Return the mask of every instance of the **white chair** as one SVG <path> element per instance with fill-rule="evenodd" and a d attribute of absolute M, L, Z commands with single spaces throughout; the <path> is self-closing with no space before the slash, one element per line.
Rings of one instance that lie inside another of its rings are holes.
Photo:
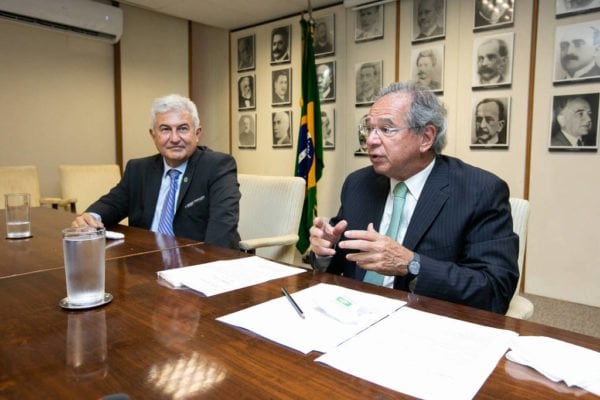
<path fill-rule="evenodd" d="M 0 209 L 4 209 L 4 194 L 13 193 L 30 193 L 30 207 L 38 207 L 41 205 L 49 205 L 56 209 L 60 206 L 67 210 L 75 211 L 75 198 L 41 197 L 40 185 L 37 167 L 32 165 L 24 165 L 20 166 L 0 166 L 0 197 L 2 198 L 0 202 Z"/>
<path fill-rule="evenodd" d="M 121 177 L 119 166 L 115 164 L 99 164 L 95 165 L 59 165 L 61 192 L 63 198 L 74 198 L 77 200 L 76 205 L 76 210 L 81 213 L 85 211 L 89 206 L 116 185 L 120 181 Z"/>
<path fill-rule="evenodd" d="M 303 206 L 305 190 L 305 183 L 303 179 L 298 177 L 285 177 L 238 174 L 241 195 L 240 206 L 240 219 L 238 228 L 241 238 L 239 246 L 242 251 L 254 252 L 259 256 L 287 263 L 293 264 L 296 250 L 295 245 L 298 240 L 298 230 Z"/>
<path fill-rule="evenodd" d="M 509 305 L 509 309 L 506 313 L 507 316 L 523 319 L 529 319 L 533 315 L 534 309 L 534 305 L 527 299 L 519 295 L 523 269 L 524 256 L 527 238 L 527 229 L 530 206 L 529 201 L 522 199 L 514 198 L 510 198 L 511 209 L 513 221 L 513 230 L 519 237 L 518 267 L 520 275 L 517 287 Z"/>

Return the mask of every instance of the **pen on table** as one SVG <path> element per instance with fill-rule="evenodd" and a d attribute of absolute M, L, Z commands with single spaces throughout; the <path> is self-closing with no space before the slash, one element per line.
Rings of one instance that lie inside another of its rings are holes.
<path fill-rule="evenodd" d="M 285 288 L 281 288 L 281 290 L 283 294 L 288 300 L 300 317 L 304 319 L 305 317 L 304 313 L 298 305 L 287 291 Z"/>

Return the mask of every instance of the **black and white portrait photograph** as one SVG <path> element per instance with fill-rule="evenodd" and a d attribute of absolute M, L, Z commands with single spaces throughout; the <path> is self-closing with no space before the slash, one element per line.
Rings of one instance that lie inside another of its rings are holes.
<path fill-rule="evenodd" d="M 289 68 L 272 71 L 272 106 L 287 105 L 291 105 L 291 69 Z"/>
<path fill-rule="evenodd" d="M 561 18 L 579 14 L 584 14 L 590 12 L 600 11 L 600 0 L 556 0 L 556 17 Z"/>
<path fill-rule="evenodd" d="M 550 145 L 549 150 L 574 151 L 592 151 L 596 152 L 598 147 L 597 138 L 599 93 L 589 93 L 587 94 L 578 94 L 554 96 L 552 102 L 552 122 L 549 143 Z"/>
<path fill-rule="evenodd" d="M 355 105 L 368 105 L 372 104 L 377 93 L 382 86 L 382 80 L 383 61 L 368 62 L 357 64 L 355 66 L 355 74 L 356 90 Z"/>
<path fill-rule="evenodd" d="M 474 99 L 473 106 L 473 119 L 471 141 L 471 148 L 508 148 L 509 140 L 510 114 L 510 97 L 490 97 L 484 98 Z"/>
<path fill-rule="evenodd" d="M 238 127 L 239 125 L 238 134 L 238 148 L 256 148 L 256 119 L 255 114 L 242 114 L 239 116 Z"/>
<path fill-rule="evenodd" d="M 289 109 L 285 111 L 278 111 L 272 113 L 272 123 L 273 147 L 292 147 L 292 136 L 291 132 L 292 122 L 292 113 Z"/>
<path fill-rule="evenodd" d="M 501 28 L 513 25 L 514 21 L 514 4 L 517 0 L 475 0 L 474 27 L 474 31 Z"/>
<path fill-rule="evenodd" d="M 411 50 L 411 73 L 412 79 L 418 86 L 426 88 L 435 92 L 443 92 L 444 45 L 438 45 L 436 46 L 418 47 Z"/>
<path fill-rule="evenodd" d="M 278 27 L 272 30 L 271 37 L 271 64 L 288 63 L 291 61 L 291 55 L 290 51 L 291 47 L 291 25 Z"/>
<path fill-rule="evenodd" d="M 502 34 L 475 37 L 473 49 L 473 76 L 472 86 L 481 88 L 486 87 L 510 86 L 512 82 L 512 68 L 514 37 L 514 33 L 511 32 Z"/>
<path fill-rule="evenodd" d="M 335 53 L 335 23 L 334 14 L 330 14 L 319 18 L 315 18 L 314 50 L 315 57 L 331 55 Z"/>
<path fill-rule="evenodd" d="M 357 142 L 357 146 L 355 152 L 354 150 L 354 155 L 359 156 L 368 156 L 367 145 L 368 133 L 366 129 L 366 122 L 367 115 L 365 114 L 360 116 L 356 124 Z"/>
<path fill-rule="evenodd" d="M 370 7 L 360 8 L 355 12 L 356 16 L 355 35 L 355 42 L 359 42 L 383 38 L 384 30 L 383 5 L 375 5 Z"/>
<path fill-rule="evenodd" d="M 446 4 L 446 0 L 416 0 L 413 4 L 413 42 L 426 40 L 441 39 L 445 37 Z"/>
<path fill-rule="evenodd" d="M 556 28 L 555 47 L 554 83 L 568 83 L 589 80 L 597 80 L 600 76 L 600 68 L 599 64 L 600 58 L 600 20 L 589 21 L 589 22 L 560 26 Z"/>
<path fill-rule="evenodd" d="M 245 75 L 238 78 L 238 101 L 239 105 L 238 110 L 255 109 L 255 80 L 254 75 Z"/>
<path fill-rule="evenodd" d="M 238 66 L 238 72 L 255 69 L 255 35 L 252 35 L 239 38 L 237 42 Z"/>
<path fill-rule="evenodd" d="M 330 61 L 316 64 L 317 81 L 319 93 L 320 101 L 323 102 L 330 102 L 335 101 L 335 61 Z"/>
<path fill-rule="evenodd" d="M 333 107 L 321 107 L 321 119 L 322 135 L 323 149 L 335 149 L 335 111 Z"/>

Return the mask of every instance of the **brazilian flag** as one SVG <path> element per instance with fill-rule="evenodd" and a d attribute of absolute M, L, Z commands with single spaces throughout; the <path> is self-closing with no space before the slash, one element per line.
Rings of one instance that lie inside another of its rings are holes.
<path fill-rule="evenodd" d="M 303 178 L 306 183 L 306 188 L 302 216 L 298 232 L 299 240 L 296 245 L 301 254 L 305 253 L 309 246 L 309 230 L 317 213 L 317 182 L 321 177 L 324 166 L 323 161 L 321 118 L 320 105 L 313 43 L 314 21 L 306 21 L 303 17 L 300 21 L 302 32 L 302 91 L 300 100 L 301 114 L 297 153 L 295 167 L 295 175 Z"/>

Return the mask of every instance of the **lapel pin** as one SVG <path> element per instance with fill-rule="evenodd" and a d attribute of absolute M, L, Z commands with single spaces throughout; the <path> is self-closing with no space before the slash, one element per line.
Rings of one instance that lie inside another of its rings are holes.
<path fill-rule="evenodd" d="M 188 178 L 189 177 L 185 176 L 183 182 L 186 183 L 188 182 Z"/>

